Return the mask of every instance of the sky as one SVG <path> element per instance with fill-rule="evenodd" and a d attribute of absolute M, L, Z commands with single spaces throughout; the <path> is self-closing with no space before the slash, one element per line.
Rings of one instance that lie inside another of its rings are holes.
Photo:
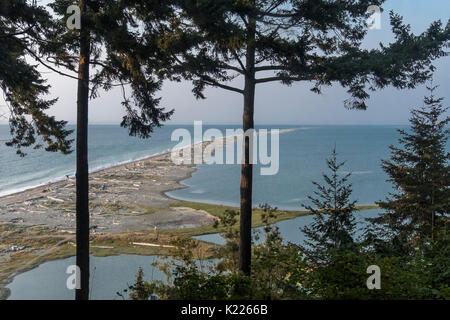
<path fill-rule="evenodd" d="M 349 96 L 343 88 L 338 85 L 331 87 L 325 87 L 322 94 L 318 95 L 310 91 L 311 83 L 301 82 L 288 87 L 277 83 L 261 84 L 257 86 L 255 102 L 255 124 L 305 125 L 310 124 L 336 125 L 355 124 L 367 125 L 372 124 L 404 124 L 408 122 L 410 109 L 422 105 L 423 98 L 427 93 L 425 86 L 420 86 L 413 90 L 399 90 L 388 88 L 371 93 L 371 97 L 367 102 L 369 107 L 367 111 L 346 110 L 343 103 Z M 242 117 L 243 99 L 240 94 L 213 88 L 206 89 L 207 100 L 196 100 L 191 93 L 192 84 L 188 82 L 176 83 L 166 82 L 158 96 L 162 96 L 161 106 L 170 109 L 175 109 L 175 114 L 167 124 L 191 124 L 196 120 L 201 120 L 206 124 L 236 124 L 241 122 Z M 393 10 L 403 16 L 406 23 L 410 24 L 414 33 L 422 33 L 434 20 L 442 20 L 445 25 L 450 18 L 450 0 L 388 0 L 383 7 L 381 30 L 370 30 L 365 41 L 365 46 L 372 47 L 377 46 L 379 42 L 388 43 L 392 38 L 389 22 L 389 11 Z M 51 87 L 51 97 L 59 97 L 59 102 L 49 110 L 50 114 L 55 115 L 57 119 L 66 120 L 70 123 L 76 123 L 76 80 L 65 78 L 43 69 Z M 107 92 L 102 92 L 100 97 L 90 102 L 89 119 L 90 124 L 119 124 L 124 113 L 121 102 L 121 91 L 117 88 Z M 434 64 L 437 68 L 434 78 L 434 83 L 440 85 L 437 95 L 447 97 L 446 102 L 450 105 L 450 56 L 439 60 Z"/>

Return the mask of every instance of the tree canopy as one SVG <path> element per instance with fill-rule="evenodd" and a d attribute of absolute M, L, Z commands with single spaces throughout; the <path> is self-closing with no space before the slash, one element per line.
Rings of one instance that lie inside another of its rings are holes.
<path fill-rule="evenodd" d="M 255 94 L 257 85 L 270 82 L 276 82 L 287 85 L 302 81 L 310 83 L 312 92 L 321 93 L 323 88 L 336 83 L 347 89 L 350 98 L 344 102 L 347 108 L 366 109 L 370 92 L 390 86 L 397 88 L 413 88 L 430 78 L 434 69 L 432 61 L 448 54 L 444 49 L 448 46 L 450 37 L 450 22 L 445 26 L 439 21 L 433 22 L 426 31 L 418 35 L 413 34 L 409 25 L 404 24 L 401 16 L 391 12 L 390 20 L 394 41 L 374 49 L 363 49 L 363 41 L 368 31 L 367 20 L 369 6 L 382 5 L 385 0 L 333 0 L 171 0 L 163 3 L 158 1 L 140 2 L 135 10 L 142 19 L 145 40 L 158 50 L 157 58 L 148 63 L 155 68 L 157 79 L 177 81 L 187 80 L 192 82 L 195 98 L 204 99 L 206 87 L 219 88 L 243 95 L 243 131 L 254 129 Z M 249 138 L 245 138 L 240 189 L 240 266 L 243 273 L 250 274 L 253 169 Z"/>
<path fill-rule="evenodd" d="M 107 91 L 115 87 L 121 87 L 123 94 L 122 104 L 126 110 L 126 114 L 122 120 L 121 125 L 128 128 L 131 135 L 148 138 L 155 128 L 159 126 L 173 114 L 173 110 L 167 111 L 159 107 L 160 99 L 153 96 L 161 87 L 162 82 L 154 77 L 154 70 L 149 62 L 155 57 L 155 50 L 144 41 L 138 16 L 134 13 L 136 4 L 140 1 L 131 1 L 101 0 L 99 1 L 86 1 L 87 9 L 83 17 L 83 28 L 89 31 L 91 58 L 90 63 L 94 72 L 89 80 L 90 86 L 90 98 L 96 98 L 100 93 L 100 89 Z M 51 41 L 41 46 L 41 55 L 47 57 L 56 67 L 64 67 L 70 71 L 77 72 L 80 48 L 79 43 L 79 30 L 66 30 L 66 10 L 73 2 L 69 0 L 55 0 L 49 6 L 58 14 L 59 19 L 53 30 Z"/>
<path fill-rule="evenodd" d="M 316 188 L 314 192 L 314 196 L 308 196 L 312 205 L 302 205 L 314 215 L 314 222 L 302 229 L 306 238 L 305 243 L 302 247 L 302 251 L 311 262 L 317 264 L 323 264 L 329 262 L 330 251 L 341 252 L 346 250 L 351 251 L 357 244 L 353 237 L 356 230 L 356 225 L 354 215 L 356 201 L 352 201 L 350 197 L 352 193 L 352 186 L 348 181 L 350 174 L 341 175 L 340 170 L 346 162 L 339 162 L 337 158 L 336 148 L 334 148 L 331 157 L 327 160 L 327 164 L 330 174 L 323 173 L 324 185 L 314 182 L 313 183 Z"/>
<path fill-rule="evenodd" d="M 438 232 L 448 223 L 450 208 L 450 155 L 447 150 L 450 118 L 447 113 L 448 109 L 442 103 L 443 99 L 435 96 L 436 87 L 427 87 L 431 94 L 424 98 L 424 105 L 419 108 L 412 110 L 410 120 L 411 126 L 410 130 L 400 130 L 399 146 L 390 146 L 391 152 L 391 158 L 383 161 L 383 168 L 389 177 L 389 181 L 393 184 L 394 190 L 387 199 L 378 203 L 385 211 L 380 217 L 372 219 L 376 224 L 383 238 L 393 243 L 394 249 L 409 252 L 414 252 L 413 248 L 430 241 L 434 241 Z"/>
<path fill-rule="evenodd" d="M 199 98 L 204 98 L 204 89 L 209 86 L 220 88 L 243 94 L 245 88 L 235 87 L 229 82 L 239 77 L 249 75 L 253 77 L 256 84 L 276 81 L 288 85 L 300 80 L 313 83 L 311 90 L 320 94 L 322 87 L 337 83 L 348 89 L 350 96 L 345 105 L 350 108 L 365 109 L 370 92 L 390 85 L 399 88 L 412 88 L 428 79 L 434 69 L 431 61 L 448 54 L 444 50 L 450 38 L 450 24 L 444 27 L 441 21 L 434 22 L 423 34 L 414 35 L 409 25 L 404 24 L 401 16 L 390 12 L 391 28 L 396 40 L 388 45 L 381 44 L 377 49 L 363 49 L 362 42 L 369 29 L 366 25 L 367 9 L 370 5 L 382 5 L 384 1 L 362 0 L 342 1 L 304 0 L 286 1 L 274 0 L 234 1 L 226 0 L 214 1 L 184 0 L 180 1 L 168 1 L 172 9 L 165 8 L 156 20 L 153 15 L 145 19 L 148 40 L 152 41 L 167 54 L 167 59 L 161 61 L 163 65 L 157 74 L 162 77 L 177 81 L 184 79 L 192 81 L 194 95 Z M 151 1 L 139 8 L 147 11 L 155 3 Z M 248 60 L 248 48 L 254 49 L 254 59 Z"/>
<path fill-rule="evenodd" d="M 7 104 L 11 138 L 6 145 L 17 148 L 17 154 L 24 155 L 22 148 L 33 146 L 38 149 L 44 145 L 35 136 L 40 135 L 47 151 L 59 151 L 66 154 L 71 152 L 71 141 L 69 137 L 72 131 L 65 129 L 66 121 L 59 121 L 45 112 L 56 103 L 58 99 L 49 99 L 45 96 L 49 93 L 50 88 L 35 65 L 26 56 L 38 49 L 38 39 L 47 40 L 48 32 L 52 25 L 50 15 L 44 8 L 34 6 L 24 0 L 14 1 L 0 0 L 0 54 L 2 58 L 0 62 L 0 87 L 4 94 L 4 99 Z"/>

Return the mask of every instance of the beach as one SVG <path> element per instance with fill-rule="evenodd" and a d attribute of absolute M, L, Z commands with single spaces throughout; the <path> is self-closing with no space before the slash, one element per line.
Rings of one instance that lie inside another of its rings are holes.
<path fill-rule="evenodd" d="M 170 152 L 163 154 L 115 166 L 90 173 L 90 226 L 91 254 L 98 256 L 125 254 L 154 255 L 159 254 L 170 254 L 172 248 L 171 241 L 180 236 L 190 236 L 221 231 L 213 226 L 225 209 L 238 209 L 225 206 L 186 202 L 169 197 L 164 193 L 186 187 L 179 182 L 189 178 L 196 169 L 196 165 L 172 163 Z M 9 292 L 5 287 L 16 275 L 29 270 L 46 261 L 69 257 L 75 254 L 76 209 L 75 204 L 75 178 L 68 178 L 64 180 L 29 189 L 0 198 L 0 300 L 8 298 Z M 278 220 L 294 218 L 305 213 L 301 211 L 280 213 Z M 199 248 L 203 258 L 207 256 L 209 251 L 214 245 L 200 241 Z M 212 141 L 202 142 L 202 151 L 213 142 L 217 149 L 225 139 L 216 139 Z M 199 163 L 194 150 L 197 144 L 183 149 L 190 153 L 195 163 Z M 261 212 L 254 210 L 254 226 L 261 225 Z"/>
<path fill-rule="evenodd" d="M 170 237 L 158 234 L 160 230 L 186 228 L 194 228 L 213 224 L 217 218 L 205 211 L 181 206 L 178 201 L 165 195 L 165 192 L 185 187 L 178 182 L 189 177 L 196 168 L 192 165 L 177 165 L 172 162 L 169 152 L 137 161 L 108 168 L 90 174 L 90 216 L 91 238 L 102 240 L 113 234 L 119 237 L 126 234 L 134 247 L 138 247 L 149 254 L 169 248 Z M 60 254 L 67 255 L 73 254 L 76 227 L 75 190 L 75 178 L 67 178 L 66 180 L 52 183 L 0 198 L 0 233 L 2 241 L 0 247 L 0 298 L 8 296 L 3 287 L 15 274 L 27 270 L 48 259 L 58 258 Z M 114 247 L 98 245 L 93 247 L 105 251 Z M 20 256 L 19 263 L 11 263 Z M 64 253 L 63 244 L 69 252 Z"/>
<path fill-rule="evenodd" d="M 171 162 L 169 153 L 130 163 L 116 166 L 96 172 L 90 174 L 90 209 L 91 227 L 93 231 L 103 233 L 115 233 L 141 231 L 156 227 L 160 229 L 165 229 L 181 227 L 193 227 L 211 223 L 211 217 L 204 213 L 181 208 L 172 208 L 168 205 L 174 201 L 163 193 L 185 187 L 178 182 L 189 177 L 196 167 L 188 165 L 176 165 Z M 75 178 L 69 178 L 65 180 L 0 198 L 0 223 L 10 223 L 25 226 L 44 225 L 62 232 L 75 233 Z"/>
<path fill-rule="evenodd" d="M 90 176 L 90 204 L 91 254 L 95 256 L 106 256 L 124 254 L 151 255 L 160 255 L 171 254 L 172 242 L 178 236 L 191 236 L 222 232 L 212 226 L 226 209 L 237 210 L 239 208 L 216 204 L 200 199 L 179 200 L 170 197 L 166 193 L 187 188 L 180 181 L 190 178 L 196 169 L 196 165 L 172 163 L 170 152 L 158 155 L 92 172 Z M 75 211 L 75 178 L 70 177 L 60 181 L 29 189 L 25 191 L 5 196 L 0 198 L 0 298 L 6 299 L 9 293 L 5 287 L 17 275 L 33 268 L 44 262 L 69 257 L 75 255 Z M 277 221 L 291 219 L 308 213 L 299 206 L 297 210 L 287 209 L 278 212 Z M 208 180 L 212 184 L 217 181 L 237 189 L 239 184 L 226 183 L 222 173 L 214 172 L 215 181 L 210 174 Z M 255 208 L 251 222 L 254 227 L 262 225 L 261 212 Z M 279 133 L 291 133 L 295 131 L 317 135 L 311 130 L 304 128 L 282 129 Z M 205 257 L 214 245 L 201 241 L 202 249 Z M 294 136 L 286 135 L 286 143 L 290 147 L 290 139 L 298 139 Z M 220 199 L 226 198 L 228 190 L 220 193 Z M 215 166 L 203 166 L 203 171 L 207 172 Z M 212 142 L 208 141 L 202 144 L 203 151 Z M 194 146 L 188 147 L 195 158 Z M 216 139 L 213 143 L 216 147 L 222 144 Z M 228 170 L 234 166 L 226 166 L 221 170 Z"/>

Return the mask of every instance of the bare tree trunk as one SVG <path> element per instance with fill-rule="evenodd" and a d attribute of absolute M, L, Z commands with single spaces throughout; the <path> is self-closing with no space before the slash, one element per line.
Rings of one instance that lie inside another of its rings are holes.
<path fill-rule="evenodd" d="M 75 300 L 89 300 L 89 183 L 88 160 L 88 113 L 89 91 L 90 44 L 90 33 L 82 27 L 80 34 L 80 49 L 78 79 L 77 106 L 77 126 L 76 157 L 77 162 L 76 175 L 76 263 L 80 271 L 80 288 L 76 289 Z M 86 11 L 86 1 L 82 0 L 80 4 L 82 18 Z"/>
<path fill-rule="evenodd" d="M 240 238 L 239 269 L 244 274 L 249 275 L 251 270 L 251 243 L 252 211 L 252 195 L 253 173 L 253 166 L 250 160 L 250 152 L 254 151 L 250 147 L 249 138 L 245 138 L 244 145 L 244 160 L 242 164 L 241 171 L 240 200 Z M 255 33 L 254 28 L 250 27 L 246 58 L 246 69 L 247 73 L 245 77 L 244 100 L 243 123 L 243 129 L 245 133 L 250 129 L 254 129 L 254 111 L 255 89 L 255 50 L 254 43 Z M 251 24 L 255 25 L 254 20 Z"/>

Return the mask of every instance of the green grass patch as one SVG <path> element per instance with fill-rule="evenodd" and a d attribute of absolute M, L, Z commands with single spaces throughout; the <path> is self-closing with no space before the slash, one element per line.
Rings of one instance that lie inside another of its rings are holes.
<path fill-rule="evenodd" d="M 214 216 L 220 218 L 225 210 L 232 210 L 239 211 L 239 208 L 230 206 L 218 205 L 194 202 L 180 201 L 170 203 L 170 207 L 188 207 L 197 210 L 203 210 Z M 220 226 L 216 229 L 212 224 L 207 226 L 193 228 L 179 229 L 163 230 L 162 232 L 175 236 L 192 236 L 223 232 L 224 230 Z M 307 211 L 300 211 L 302 210 L 295 211 L 277 210 L 277 217 L 274 222 L 295 218 L 301 216 L 311 214 Z M 262 216 L 264 210 L 254 208 L 252 216 L 252 227 L 259 227 L 263 225 Z"/>
<path fill-rule="evenodd" d="M 232 210 L 239 211 L 238 207 L 211 204 L 195 202 L 181 201 L 177 201 L 169 204 L 170 207 L 187 207 L 198 210 L 204 210 L 212 215 L 220 218 L 225 210 Z M 195 236 L 215 233 L 219 233 L 225 231 L 220 226 L 216 229 L 213 225 L 204 226 L 195 228 L 178 229 L 162 230 L 161 232 L 174 236 Z M 297 210 L 293 211 L 289 210 L 278 210 L 276 213 L 276 217 L 273 221 L 273 223 L 285 220 L 293 219 L 302 216 L 310 215 L 311 212 L 303 210 Z M 264 225 L 262 218 L 263 210 L 257 208 L 253 210 L 252 219 L 252 226 L 255 228 L 260 227 Z M 379 207 L 375 205 L 371 206 L 358 206 L 356 210 L 365 210 L 378 209 Z"/>

